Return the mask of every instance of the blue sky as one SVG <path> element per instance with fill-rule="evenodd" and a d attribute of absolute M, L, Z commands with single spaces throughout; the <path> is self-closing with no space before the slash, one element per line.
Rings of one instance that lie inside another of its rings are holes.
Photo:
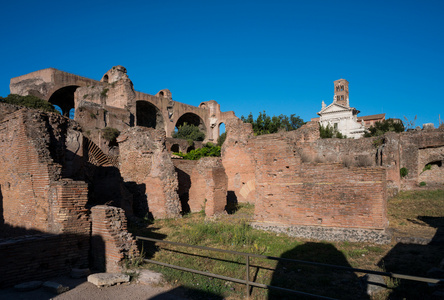
<path fill-rule="evenodd" d="M 238 117 L 265 110 L 270 115 L 297 114 L 307 121 L 321 109 L 321 101 L 331 104 L 333 97 L 333 80 L 344 78 L 350 82 L 350 105 L 361 111 L 360 116 L 383 113 L 390 117 L 413 119 L 417 115 L 416 125 L 431 122 L 438 126 L 438 115 L 444 120 L 444 1 L 278 1 L 167 1 L 63 1 L 17 1 L 1 3 L 0 50 L 0 96 L 9 95 L 9 78 L 50 67 L 98 80 L 114 65 L 125 65 L 136 90 L 153 94 L 164 88 L 170 89 L 174 100 L 197 106 L 200 102 L 215 99 L 224 111 L 233 110 Z"/>

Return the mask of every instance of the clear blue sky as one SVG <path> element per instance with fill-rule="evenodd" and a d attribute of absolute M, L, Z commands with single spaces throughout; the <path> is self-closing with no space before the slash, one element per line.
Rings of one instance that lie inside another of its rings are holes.
<path fill-rule="evenodd" d="M 41 69 L 51 67 L 98 80 L 114 65 L 125 65 L 136 90 L 153 94 L 164 88 L 170 89 L 174 100 L 194 105 L 213 99 L 219 103 L 223 111 L 233 110 L 239 117 L 264 110 L 270 115 L 297 114 L 307 121 L 321 109 L 321 101 L 331 104 L 333 97 L 333 80 L 344 78 L 350 82 L 350 105 L 361 111 L 360 115 L 384 113 L 389 117 L 413 119 L 417 114 L 416 125 L 431 122 L 438 126 L 438 114 L 444 119 L 444 0 L 427 1 L 258 1 L 192 1 L 109 1 L 3 1 L 1 5 L 0 48 L 0 96 L 8 96 L 10 78 Z"/>

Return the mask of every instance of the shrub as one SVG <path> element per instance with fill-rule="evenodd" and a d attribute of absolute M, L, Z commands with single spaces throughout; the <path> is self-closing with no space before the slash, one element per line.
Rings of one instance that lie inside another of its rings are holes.
<path fill-rule="evenodd" d="M 408 169 L 404 167 L 400 169 L 400 174 L 401 178 L 403 178 L 407 176 L 408 174 Z"/>
<path fill-rule="evenodd" d="M 347 138 L 347 136 L 342 134 L 334 128 L 329 125 L 328 125 L 325 127 L 321 125 L 319 125 L 320 137 L 324 139 L 325 138 L 338 138 L 342 139 Z"/>
<path fill-rule="evenodd" d="M 22 96 L 14 94 L 10 94 L 5 98 L 0 97 L 0 102 L 2 102 L 15 105 L 22 106 L 48 112 L 60 113 L 60 112 L 56 110 L 54 106 L 49 102 L 32 95 Z"/>
<path fill-rule="evenodd" d="M 119 136 L 120 132 L 115 128 L 109 127 L 105 127 L 107 128 L 102 129 L 102 138 L 103 138 L 109 142 L 111 143 L 115 143 L 116 142 L 116 138 Z"/>
<path fill-rule="evenodd" d="M 426 182 L 422 181 L 423 182 L 420 182 L 419 186 L 424 187 L 422 186 L 426 186 Z"/>
<path fill-rule="evenodd" d="M 431 170 L 431 166 L 432 168 L 431 164 L 428 164 L 424 166 L 423 171 L 424 172 L 428 170 Z"/>
<path fill-rule="evenodd" d="M 176 153 L 172 153 L 179 156 L 187 160 L 197 160 L 201 158 L 202 157 L 220 157 L 221 155 L 221 147 L 219 146 L 215 146 L 211 143 L 207 143 L 203 148 L 196 149 L 189 152 L 185 154 L 180 152 Z"/>
<path fill-rule="evenodd" d="M 399 122 L 392 119 L 388 119 L 380 122 L 377 122 L 369 128 L 367 132 L 364 135 L 364 137 L 380 136 L 386 133 L 387 132 L 398 132 L 396 133 L 402 132 L 406 129 L 405 128 L 402 122 Z"/>
<path fill-rule="evenodd" d="M 218 138 L 217 143 L 218 146 L 222 146 L 226 139 L 226 132 L 222 133 Z"/>
<path fill-rule="evenodd" d="M 188 140 L 197 141 L 203 141 L 205 138 L 205 133 L 201 132 L 198 127 L 192 124 L 188 124 L 185 122 L 184 124 L 179 126 L 177 132 L 174 132 L 172 136 L 174 138 L 184 139 Z"/>

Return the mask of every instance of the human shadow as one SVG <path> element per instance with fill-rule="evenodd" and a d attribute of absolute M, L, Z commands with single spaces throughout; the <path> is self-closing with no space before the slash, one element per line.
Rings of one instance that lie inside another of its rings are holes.
<path fill-rule="evenodd" d="M 369 299 L 357 276 L 352 272 L 347 270 L 335 269 L 323 266 L 317 266 L 288 261 L 279 261 L 272 277 L 270 285 L 306 293 L 340 299 Z M 327 243 L 321 243 L 309 242 L 296 247 L 282 254 L 280 258 L 289 259 L 301 260 L 319 263 L 347 267 L 351 267 L 344 255 L 331 244 Z M 268 299 L 314 299 L 311 297 L 285 292 L 270 288 L 268 294 Z"/>
<path fill-rule="evenodd" d="M 444 270 L 437 268 L 444 257 L 444 217 L 440 217 L 418 216 L 417 219 L 437 229 L 433 238 L 426 243 L 426 239 L 420 239 L 412 237 L 409 239 L 404 238 L 398 243 L 379 261 L 378 266 L 388 272 L 423 277 L 435 278 L 439 279 L 444 277 Z M 433 293 L 443 286 L 424 283 L 410 280 L 404 280 L 390 279 L 392 288 L 390 295 L 390 299 L 429 299 L 433 297 Z"/>
<path fill-rule="evenodd" d="M 205 291 L 200 290 L 184 286 L 179 286 L 170 291 L 157 295 L 153 297 L 149 298 L 149 300 L 165 300 L 169 299 L 173 300 L 177 299 L 182 300 L 189 299 L 204 300 L 208 299 L 209 300 L 220 300 L 225 299 L 219 295 L 215 294 L 211 292 Z"/>

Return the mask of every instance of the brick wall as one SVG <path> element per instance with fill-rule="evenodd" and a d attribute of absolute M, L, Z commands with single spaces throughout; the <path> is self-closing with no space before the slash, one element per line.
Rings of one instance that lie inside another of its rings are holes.
<path fill-rule="evenodd" d="M 256 198 L 255 195 L 255 164 L 249 143 L 250 138 L 253 137 L 253 132 L 251 124 L 246 124 L 236 118 L 227 119 L 226 126 L 227 137 L 222 147 L 222 162 L 228 177 L 228 196 L 231 202 L 245 202 L 254 203 Z"/>
<path fill-rule="evenodd" d="M 178 187 L 177 175 L 169 154 L 165 147 L 165 132 L 162 130 L 157 130 L 150 128 L 138 127 L 134 127 L 123 132 L 119 138 L 120 158 L 120 171 L 123 179 L 127 182 L 135 182 L 141 189 L 146 196 L 147 205 L 150 213 L 156 218 L 167 218 L 180 216 L 181 207 L 177 191 Z"/>
<path fill-rule="evenodd" d="M 181 198 L 183 209 L 187 209 L 192 212 L 197 212 L 204 209 L 207 216 L 211 216 L 223 212 L 227 204 L 227 190 L 228 178 L 226 174 L 220 158 L 210 157 L 205 157 L 197 161 L 177 159 L 173 160 L 179 180 L 179 195 Z"/>
<path fill-rule="evenodd" d="M 0 286 L 1 288 L 13 285 L 21 282 L 33 280 L 44 280 L 50 277 L 68 273 L 73 268 L 88 268 L 89 236 L 68 234 L 59 235 L 41 234 L 42 235 L 26 236 L 18 238 L 0 240 L 0 271 L 2 275 L 0 277 Z"/>
<path fill-rule="evenodd" d="M 192 212 L 200 211 L 204 207 L 206 216 L 212 216 L 216 214 L 221 213 L 224 211 L 227 204 L 227 187 L 228 179 L 221 161 L 219 158 L 205 157 L 199 160 L 191 175 L 191 187 L 189 191 L 189 205 Z"/>
<path fill-rule="evenodd" d="M 133 257 L 138 255 L 136 243 L 131 234 L 127 232 L 127 221 L 123 209 L 104 205 L 100 205 L 91 208 L 92 230 L 92 258 L 94 268 L 100 271 L 105 271 L 111 273 L 117 273 L 122 271 L 122 260 Z"/>

